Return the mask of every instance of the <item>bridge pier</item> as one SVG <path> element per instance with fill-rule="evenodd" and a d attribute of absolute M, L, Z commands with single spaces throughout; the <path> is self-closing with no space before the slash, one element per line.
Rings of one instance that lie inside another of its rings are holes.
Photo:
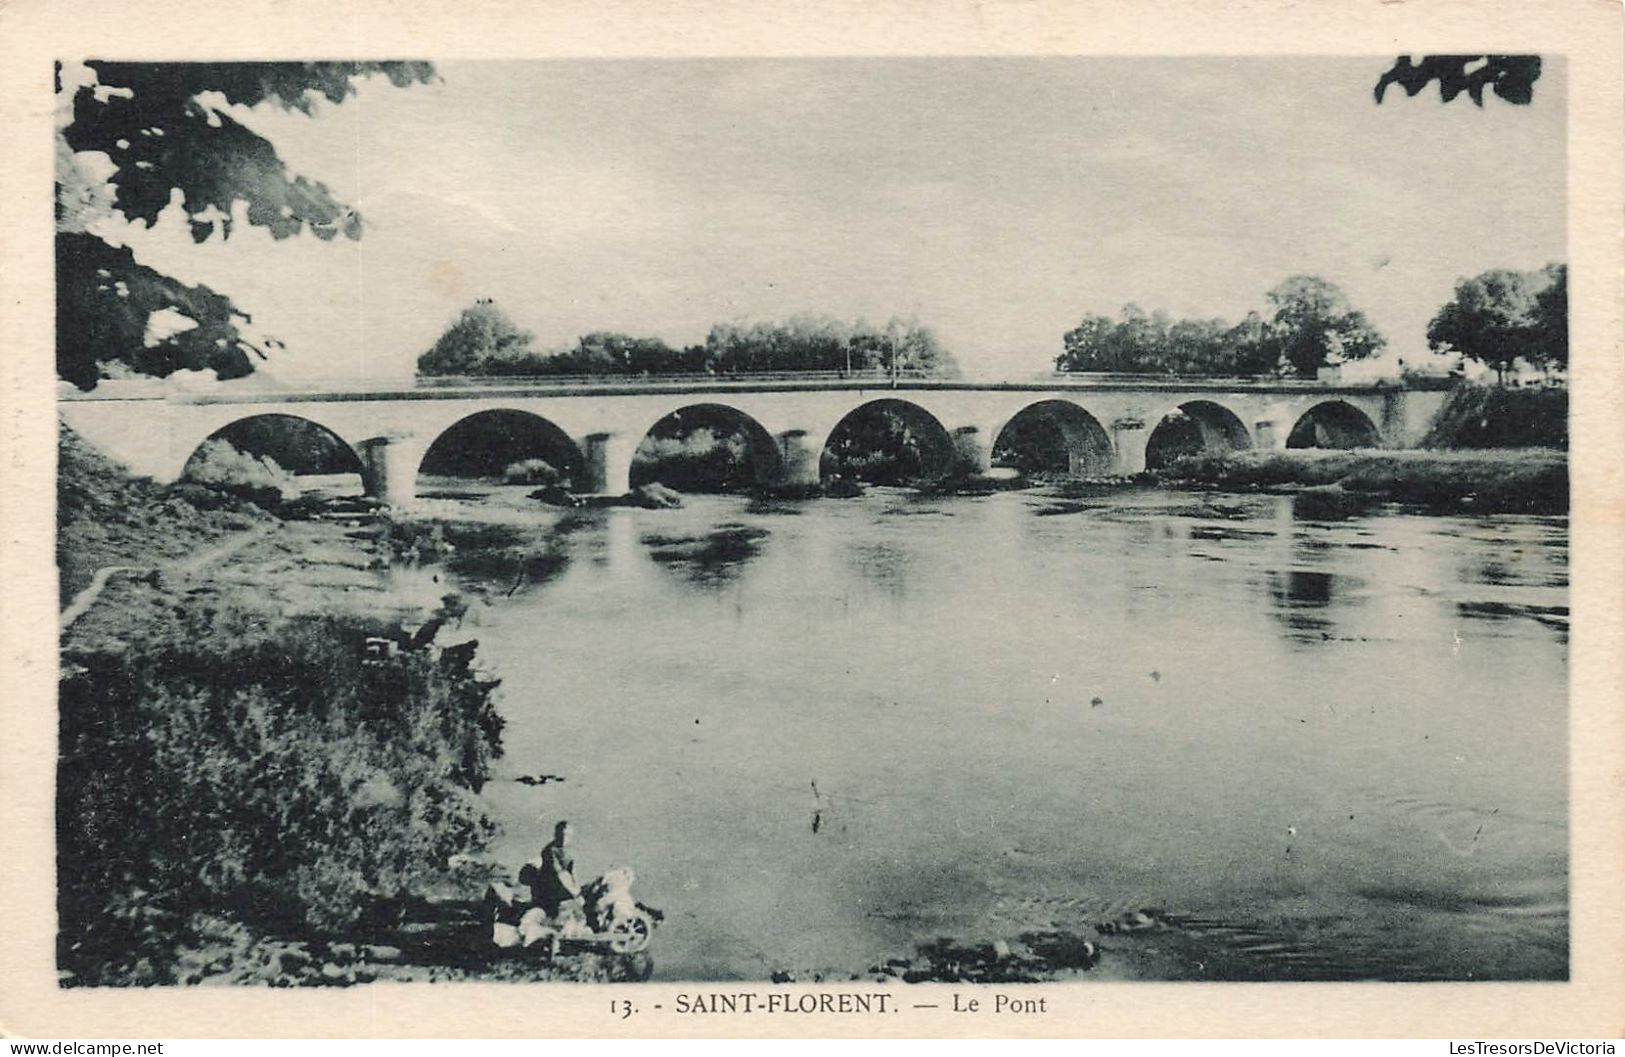
<path fill-rule="evenodd" d="M 597 433 L 586 436 L 580 446 L 585 456 L 584 479 L 580 486 L 587 494 L 620 496 L 630 491 L 630 470 L 637 442 L 628 435 L 611 433 Z"/>
<path fill-rule="evenodd" d="M 1115 455 L 1115 472 L 1121 475 L 1130 475 L 1144 472 L 1146 468 L 1146 452 L 1151 431 L 1142 419 L 1124 417 L 1112 423 L 1112 438 Z"/>
<path fill-rule="evenodd" d="M 957 475 L 982 476 L 991 471 L 992 446 L 995 439 L 986 428 L 976 425 L 955 428 L 952 433 L 955 450 L 955 464 L 953 472 Z"/>
<path fill-rule="evenodd" d="M 393 507 L 402 508 L 412 505 L 416 501 L 415 488 L 421 453 L 417 445 L 407 443 L 408 438 L 398 434 L 376 436 L 360 442 L 355 448 L 361 460 L 364 490 L 367 495 Z"/>
<path fill-rule="evenodd" d="M 1284 423 L 1277 419 L 1263 419 L 1254 423 L 1252 431 L 1254 449 L 1269 451 L 1284 449 L 1292 423 Z"/>
<path fill-rule="evenodd" d="M 821 479 L 820 463 L 823 449 L 812 434 L 803 429 L 793 429 L 779 434 L 776 439 L 780 455 L 777 480 L 768 483 L 783 486 L 818 485 Z"/>

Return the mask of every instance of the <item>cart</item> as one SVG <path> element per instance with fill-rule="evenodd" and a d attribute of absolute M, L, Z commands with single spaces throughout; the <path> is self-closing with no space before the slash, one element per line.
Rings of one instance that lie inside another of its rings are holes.
<path fill-rule="evenodd" d="M 663 920 L 663 912 L 630 899 L 631 870 L 613 870 L 582 888 L 580 912 L 551 919 L 541 907 L 532 905 L 517 886 L 499 883 L 489 886 L 486 899 L 492 908 L 493 943 L 501 949 L 543 949 L 555 956 L 564 945 L 603 949 L 618 954 L 635 954 L 649 947 L 655 927 Z"/>

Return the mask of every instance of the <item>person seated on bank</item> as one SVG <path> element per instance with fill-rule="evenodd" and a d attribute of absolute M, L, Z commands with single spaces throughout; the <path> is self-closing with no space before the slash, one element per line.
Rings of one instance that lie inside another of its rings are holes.
<path fill-rule="evenodd" d="M 526 948 L 546 938 L 553 956 L 557 956 L 561 939 L 580 938 L 590 935 L 582 902 L 581 887 L 574 877 L 574 860 L 569 848 L 572 829 L 568 821 L 559 821 L 555 827 L 553 841 L 544 847 L 538 857 L 525 865 L 520 871 L 519 882 L 528 887 L 532 906 L 520 920 L 518 930 L 521 942 Z"/>
<path fill-rule="evenodd" d="M 521 876 L 521 882 L 529 885 L 533 905 L 540 907 L 549 918 L 558 919 L 563 911 L 580 911 L 581 887 L 574 876 L 574 858 L 569 846 L 573 831 L 569 821 L 560 820 L 555 827 L 553 840 L 543 847 L 538 858 L 527 865 Z"/>

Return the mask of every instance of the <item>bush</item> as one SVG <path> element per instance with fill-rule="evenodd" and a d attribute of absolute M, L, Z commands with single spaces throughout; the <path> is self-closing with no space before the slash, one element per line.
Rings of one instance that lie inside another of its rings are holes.
<path fill-rule="evenodd" d="M 403 651 L 378 663 L 362 663 L 363 642 L 381 628 L 335 619 L 277 621 L 203 613 L 173 620 L 150 641 L 121 649 L 74 650 L 65 655 L 60 691 L 60 748 L 57 795 L 60 964 L 80 983 L 167 982 L 193 916 L 216 910 L 270 930 L 332 930 L 351 924 L 372 906 L 442 875 L 450 856 L 483 845 L 495 829 L 474 798 L 500 749 L 501 722 L 491 699 L 496 684 L 472 672 L 469 652 Z"/>
<path fill-rule="evenodd" d="M 509 464 L 503 471 L 503 481 L 508 484 L 551 486 L 557 485 L 563 481 L 563 475 L 547 461 L 540 458 L 530 458 Z"/>
<path fill-rule="evenodd" d="M 184 474 L 185 480 L 205 485 L 259 503 L 267 499 L 273 503 L 298 497 L 300 490 L 294 477 L 269 456 L 256 456 L 240 450 L 225 438 L 215 438 L 204 442 L 188 462 Z"/>
<path fill-rule="evenodd" d="M 702 426 L 680 436 L 646 435 L 635 452 L 630 475 L 633 487 L 657 482 L 688 492 L 728 492 L 750 487 L 755 482 L 749 438 L 741 432 L 728 432 Z"/>
<path fill-rule="evenodd" d="M 1464 448 L 1468 449 L 1541 447 L 1567 450 L 1568 443 L 1568 394 L 1565 388 L 1519 389 L 1463 384 L 1451 392 L 1423 443 L 1428 448 Z"/>
<path fill-rule="evenodd" d="M 1234 490 L 1337 485 L 1346 492 L 1366 494 L 1378 499 L 1443 510 L 1469 508 L 1475 512 L 1550 514 L 1567 512 L 1569 501 L 1567 459 L 1562 453 L 1537 448 L 1487 452 L 1465 451 L 1298 450 L 1283 452 L 1241 452 L 1195 455 L 1178 459 L 1159 475 L 1170 481 L 1198 483 Z"/>

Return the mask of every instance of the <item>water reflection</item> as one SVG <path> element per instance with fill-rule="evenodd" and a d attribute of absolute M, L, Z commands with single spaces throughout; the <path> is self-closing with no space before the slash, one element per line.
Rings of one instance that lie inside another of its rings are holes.
<path fill-rule="evenodd" d="M 761 552 L 764 542 L 771 533 L 766 529 L 737 523 L 728 523 L 696 535 L 648 533 L 641 536 L 640 541 L 652 560 L 663 568 L 679 573 L 692 583 L 707 587 L 717 587 L 735 580 L 747 564 Z"/>
<path fill-rule="evenodd" d="M 906 594 L 910 561 L 908 552 L 901 544 L 889 541 L 853 544 L 843 549 L 844 557 L 851 570 L 871 588 L 894 598 L 899 598 Z"/>
<path fill-rule="evenodd" d="M 1330 572 L 1298 569 L 1268 574 L 1266 581 L 1271 602 L 1271 613 L 1287 630 L 1287 638 L 1302 643 L 1316 643 L 1330 640 L 1337 629 L 1338 610 L 1353 605 L 1358 596 L 1350 593 L 1356 582 L 1350 578 Z"/>
<path fill-rule="evenodd" d="M 1513 618 L 1524 617 L 1550 628 L 1567 633 L 1569 626 L 1569 610 L 1567 606 L 1524 604 L 1490 601 L 1463 601 L 1456 604 L 1456 613 L 1463 618 L 1496 621 L 1503 621 Z"/>
<path fill-rule="evenodd" d="M 1565 527 L 1560 521 L 1451 519 L 1379 512 L 1335 521 L 1298 520 L 1288 499 L 1128 492 L 1067 498 L 1025 492 L 925 502 L 877 489 L 861 499 L 793 504 L 794 516 L 741 499 L 696 499 L 682 510 L 595 512 L 559 538 L 572 559 L 542 593 L 497 602 L 479 638 L 504 679 L 510 780 L 489 787 L 512 837 L 495 851 L 524 860 L 537 814 L 576 819 L 593 839 L 578 853 L 594 862 L 633 861 L 646 899 L 670 912 L 655 959 L 661 978 L 762 978 L 776 968 L 862 968 L 945 934 L 985 941 L 1108 918 L 1131 906 L 1168 908 L 1167 973 L 1255 979 L 1561 976 L 1566 952 L 1566 648 Z M 517 778 L 569 767 L 570 782 L 528 787 Z M 1490 583 L 1489 562 L 1520 572 L 1517 583 Z M 1521 893 L 1505 906 L 1479 897 L 1486 892 Z"/>

